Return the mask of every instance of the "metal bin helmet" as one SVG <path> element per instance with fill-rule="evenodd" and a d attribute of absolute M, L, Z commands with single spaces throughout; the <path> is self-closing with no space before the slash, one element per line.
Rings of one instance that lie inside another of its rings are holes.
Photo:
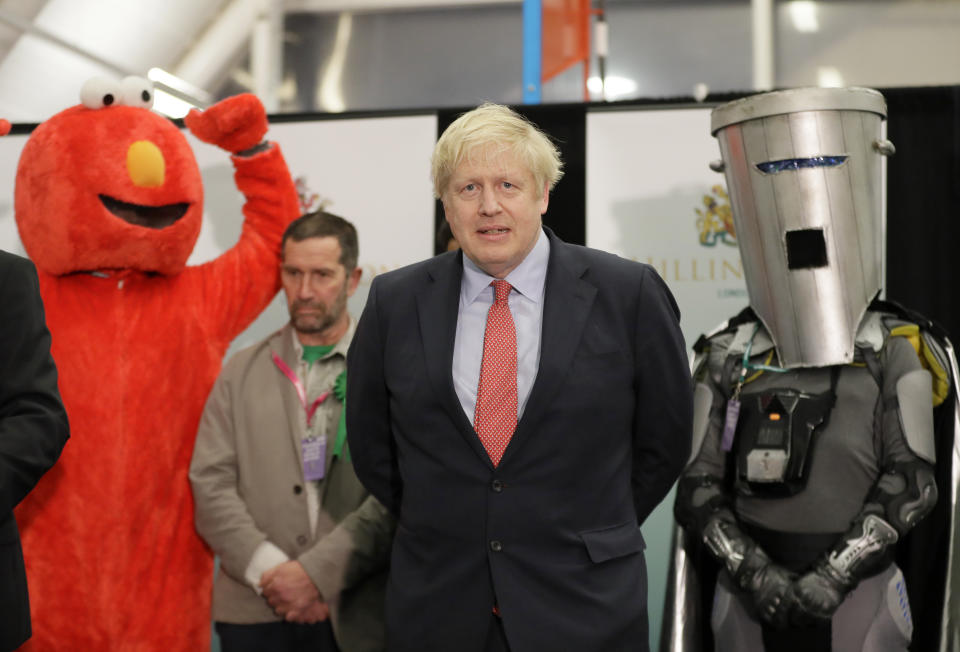
<path fill-rule="evenodd" d="M 772 336 L 783 367 L 818 367 L 852 362 L 858 324 L 882 286 L 881 156 L 893 154 L 893 145 L 881 138 L 881 122 L 886 116 L 885 100 L 879 92 L 864 88 L 801 88 L 754 95 L 721 105 L 711 112 L 711 132 L 719 141 L 723 162 L 714 169 L 724 169 L 751 306 Z"/>

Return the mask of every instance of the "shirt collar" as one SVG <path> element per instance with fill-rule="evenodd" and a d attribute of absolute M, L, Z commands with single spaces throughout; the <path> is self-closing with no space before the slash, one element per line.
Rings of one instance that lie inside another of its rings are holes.
<path fill-rule="evenodd" d="M 532 301 L 539 303 L 543 296 L 550 249 L 549 239 L 541 227 L 538 239 L 533 248 L 515 269 L 510 272 L 505 279 L 513 288 Z M 481 269 L 464 254 L 463 259 L 464 273 L 461 288 L 461 297 L 468 306 L 496 279 Z"/>
<path fill-rule="evenodd" d="M 352 316 L 348 315 L 349 320 L 348 327 L 344 334 L 340 339 L 328 353 L 319 359 L 324 360 L 340 353 L 345 358 L 356 326 Z M 289 330 L 293 343 L 297 363 L 303 360 L 303 347 L 296 333 L 295 329 L 291 326 Z"/>

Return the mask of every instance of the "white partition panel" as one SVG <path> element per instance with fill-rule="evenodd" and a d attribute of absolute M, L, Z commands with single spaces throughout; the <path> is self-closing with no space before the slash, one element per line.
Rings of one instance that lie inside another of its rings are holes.
<path fill-rule="evenodd" d="M 681 325 L 689 347 L 699 336 L 749 303 L 731 221 L 728 232 L 723 219 L 730 216 L 723 175 L 712 171 L 708 163 L 721 157 L 716 140 L 710 135 L 709 108 L 596 112 L 588 114 L 587 151 L 587 245 L 654 265 L 675 295 L 681 311 Z"/>

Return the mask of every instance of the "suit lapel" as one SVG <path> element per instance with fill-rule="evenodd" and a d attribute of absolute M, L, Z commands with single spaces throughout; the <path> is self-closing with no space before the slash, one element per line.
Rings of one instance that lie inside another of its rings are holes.
<path fill-rule="evenodd" d="M 421 288 L 417 296 L 417 308 L 422 348 L 429 380 L 443 407 L 448 413 L 460 432 L 480 457 L 489 463 L 489 458 L 464 412 L 453 384 L 452 369 L 455 338 L 459 307 L 462 272 L 462 254 L 437 257 L 435 265 L 429 266 L 426 271 L 427 280 Z"/>
<path fill-rule="evenodd" d="M 582 278 L 587 270 L 586 266 L 571 255 L 572 247 L 561 241 L 548 230 L 551 248 L 546 281 L 542 323 L 541 348 L 538 372 L 522 417 L 501 462 L 505 463 L 535 430 L 545 411 L 551 404 L 554 396 L 565 380 L 578 347 L 597 292 L 596 288 Z"/>

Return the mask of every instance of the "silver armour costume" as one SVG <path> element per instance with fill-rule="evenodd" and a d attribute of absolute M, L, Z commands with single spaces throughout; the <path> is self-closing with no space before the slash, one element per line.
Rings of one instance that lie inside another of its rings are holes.
<path fill-rule="evenodd" d="M 879 652 L 908 650 L 918 618 L 911 610 L 911 575 L 955 574 L 956 453 L 953 437 L 956 421 L 956 364 L 949 341 L 923 318 L 893 304 L 877 301 L 882 279 L 881 156 L 893 153 L 892 145 L 880 137 L 886 107 L 881 94 L 870 89 L 815 89 L 769 92 L 722 105 L 712 112 L 712 129 L 720 144 L 732 209 L 751 306 L 697 344 L 693 372 L 696 383 L 692 458 L 678 482 L 675 513 L 679 524 L 661 650 L 673 652 L 727 651 L 746 652 Z M 923 627 L 936 627 L 937 650 L 954 650 L 958 639 L 948 615 L 956 603 L 949 582 L 921 578 L 923 591 L 936 590 L 941 599 L 925 603 Z M 914 528 L 937 507 L 939 487 L 942 558 L 934 567 L 908 561 L 907 580 L 898 563 L 903 553 L 919 547 L 909 540 Z M 937 430 L 950 430 L 945 453 Z M 935 420 L 934 404 L 951 413 Z"/>

